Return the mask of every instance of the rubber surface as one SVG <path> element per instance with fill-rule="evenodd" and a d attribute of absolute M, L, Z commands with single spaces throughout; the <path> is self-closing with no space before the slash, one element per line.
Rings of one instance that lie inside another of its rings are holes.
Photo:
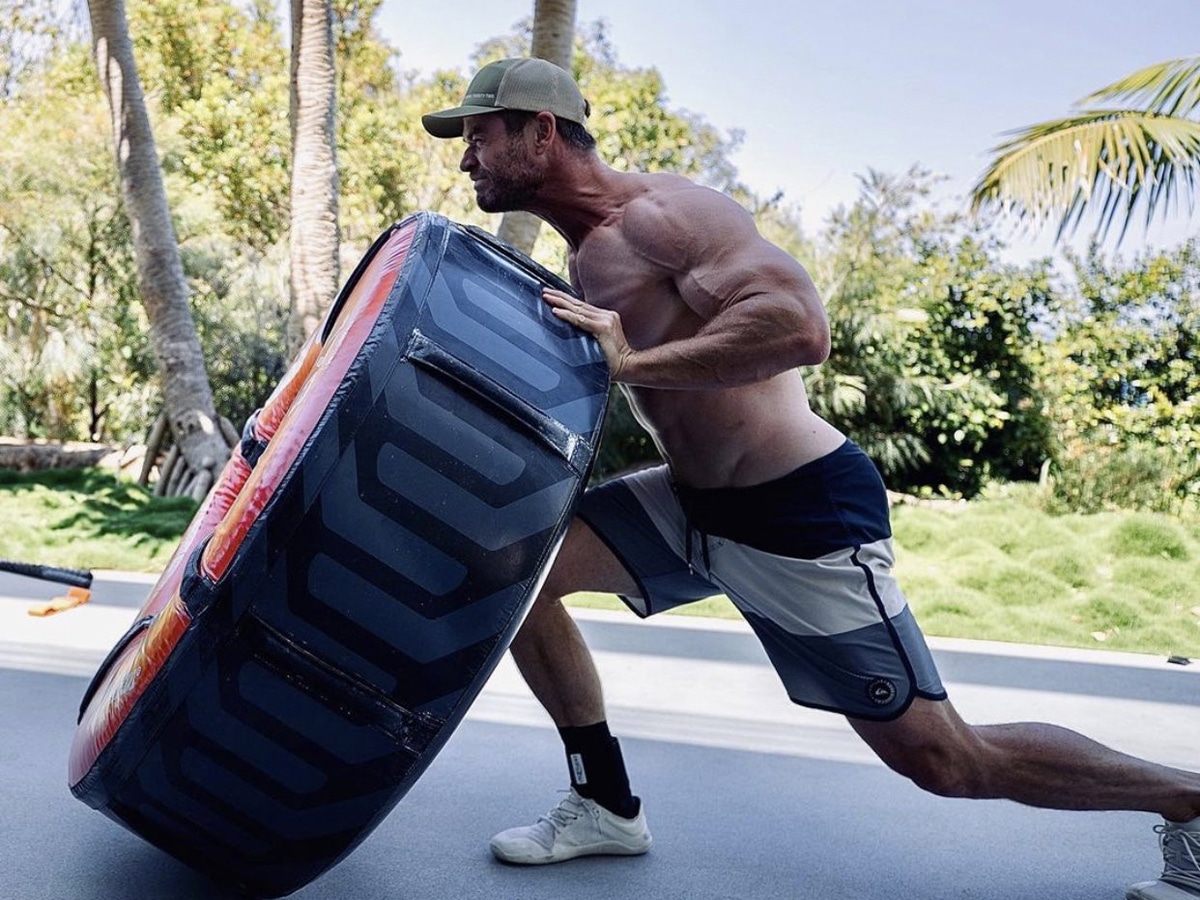
<path fill-rule="evenodd" d="M 385 231 L 344 288 L 327 318 L 261 411 L 247 424 L 243 440 L 127 634 L 110 653 L 86 692 L 71 752 L 68 778 L 74 796 L 217 880 L 259 897 L 296 891 L 345 856 L 389 813 L 437 754 L 504 653 L 550 564 L 590 472 L 607 402 L 608 372 L 595 340 L 557 321 L 540 298 L 542 285 L 566 286 L 553 275 L 484 234 L 423 212 Z"/>

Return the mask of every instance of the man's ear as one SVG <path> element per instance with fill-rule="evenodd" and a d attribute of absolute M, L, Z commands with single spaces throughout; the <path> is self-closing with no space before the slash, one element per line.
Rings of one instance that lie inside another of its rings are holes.
<path fill-rule="evenodd" d="M 548 147 L 557 133 L 557 125 L 555 115 L 547 111 L 538 112 L 533 121 L 535 148 L 538 152 L 544 152 Z"/>

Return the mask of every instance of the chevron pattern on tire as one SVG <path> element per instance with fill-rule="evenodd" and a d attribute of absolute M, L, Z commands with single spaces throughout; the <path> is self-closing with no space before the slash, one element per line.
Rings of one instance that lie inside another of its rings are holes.
<path fill-rule="evenodd" d="M 388 290 L 373 321 L 353 348 L 344 322 L 330 322 L 320 356 L 269 440 L 254 451 L 255 471 L 228 513 L 250 518 L 216 524 L 223 570 L 205 568 L 211 551 L 203 545 L 190 558 L 178 594 L 193 620 L 117 731 L 72 789 L 80 799 L 198 869 L 253 895 L 279 897 L 306 884 L 350 852 L 409 790 L 455 728 L 510 642 L 554 556 L 590 472 L 606 407 L 608 373 L 595 341 L 555 320 L 539 298 L 543 284 L 564 287 L 554 276 L 490 238 L 424 212 L 389 230 L 371 252 L 387 253 L 395 240 L 411 242 L 392 286 L 372 284 L 370 265 L 360 265 L 333 310 L 363 308 L 362 293 Z M 340 382 L 317 401 L 324 366 L 336 363 L 342 340 L 354 351 Z"/>

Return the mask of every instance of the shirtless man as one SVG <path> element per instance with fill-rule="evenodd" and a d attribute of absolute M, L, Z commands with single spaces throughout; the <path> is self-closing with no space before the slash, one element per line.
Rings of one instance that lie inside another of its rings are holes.
<path fill-rule="evenodd" d="M 559 318 L 597 337 L 610 369 L 667 463 L 589 489 L 545 583 L 511 649 L 522 675 L 561 731 L 572 786 L 565 800 L 534 825 L 509 829 L 492 838 L 491 851 L 504 862 L 541 865 L 588 854 L 640 854 L 652 843 L 641 801 L 632 794 L 618 742 L 609 734 L 600 683 L 591 656 L 560 598 L 580 590 L 617 593 L 642 617 L 720 592 L 727 595 L 752 625 L 794 702 L 841 713 L 885 764 L 930 792 L 950 797 L 1007 799 L 1049 809 L 1154 811 L 1166 863 L 1162 878 L 1130 887 L 1129 900 L 1195 900 L 1200 897 L 1200 775 L 1126 756 L 1061 727 L 1035 723 L 977 726 L 964 723 L 948 700 L 925 642 L 894 580 L 886 494 L 875 468 L 860 449 L 810 409 L 798 367 L 823 363 L 829 351 L 829 331 L 821 300 L 804 268 L 759 235 L 749 214 L 728 197 L 673 175 L 622 173 L 601 162 L 584 124 L 589 107 L 568 73 L 540 59 L 510 59 L 486 66 L 472 79 L 462 106 L 422 117 L 430 134 L 467 142 L 460 166 L 471 178 L 481 210 L 528 210 L 554 227 L 568 243 L 570 278 L 585 300 L 547 289 L 543 297 Z"/>

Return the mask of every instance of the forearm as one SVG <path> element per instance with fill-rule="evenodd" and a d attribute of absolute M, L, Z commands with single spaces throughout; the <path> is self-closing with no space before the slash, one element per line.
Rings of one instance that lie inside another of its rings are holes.
<path fill-rule="evenodd" d="M 799 366 L 819 364 L 825 360 L 829 351 L 828 334 L 823 322 L 808 322 L 797 316 L 766 315 L 753 309 L 753 302 L 744 302 L 711 320 L 695 335 L 639 350 L 627 349 L 612 366 L 613 381 L 634 386 L 662 389 L 719 389 L 759 382 Z"/>

